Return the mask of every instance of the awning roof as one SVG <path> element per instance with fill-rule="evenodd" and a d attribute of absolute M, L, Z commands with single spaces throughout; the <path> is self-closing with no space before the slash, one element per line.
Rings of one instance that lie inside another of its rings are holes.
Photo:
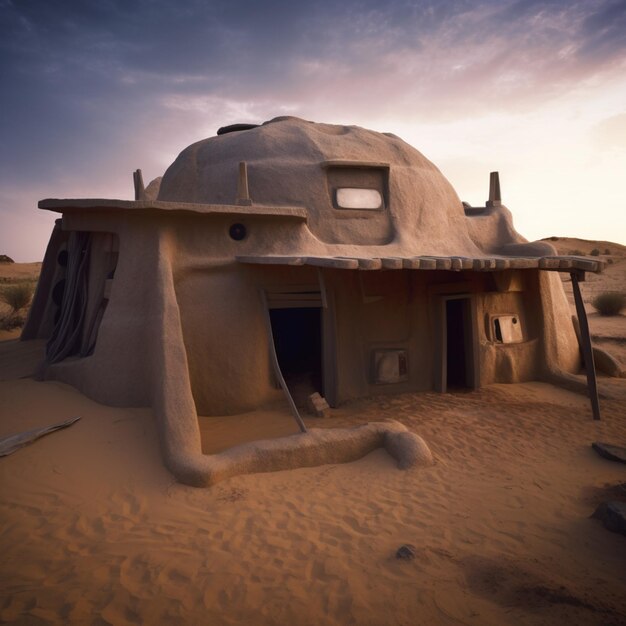
<path fill-rule="evenodd" d="M 340 269 L 381 270 L 381 269 L 446 270 L 498 271 L 510 269 L 536 269 L 567 272 L 576 271 L 602 272 L 605 262 L 574 256 L 518 257 L 488 257 L 474 258 L 450 256 L 446 257 L 425 256 L 403 257 L 383 257 L 377 258 L 313 256 L 257 255 L 255 256 L 236 256 L 237 261 L 241 263 L 263 265 L 283 265 L 298 266 L 307 265 Z"/>

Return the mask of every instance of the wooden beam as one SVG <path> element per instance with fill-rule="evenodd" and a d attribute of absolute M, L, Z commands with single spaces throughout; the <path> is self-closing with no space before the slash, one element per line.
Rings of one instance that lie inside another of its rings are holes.
<path fill-rule="evenodd" d="M 396 257 L 382 257 L 381 260 L 383 269 L 387 269 L 396 270 L 403 268 L 403 259 Z"/>
<path fill-rule="evenodd" d="M 241 263 L 271 265 L 293 265 L 297 266 L 305 264 L 305 257 L 289 256 L 272 256 L 258 255 L 256 256 L 242 255 L 236 257 L 237 261 Z"/>
<path fill-rule="evenodd" d="M 499 177 L 499 173 L 495 171 L 490 173 L 489 199 L 486 204 L 487 207 L 492 207 L 501 206 L 501 193 Z"/>
<path fill-rule="evenodd" d="M 406 269 L 417 270 L 421 268 L 421 260 L 417 257 L 412 258 L 402 258 L 402 265 L 405 270 Z"/>
<path fill-rule="evenodd" d="M 238 180 L 236 204 L 241 205 L 248 206 L 252 204 L 249 192 L 248 180 L 247 163 L 243 161 L 239 163 L 238 174 Z"/>
<path fill-rule="evenodd" d="M 435 259 L 434 258 L 426 257 L 420 257 L 419 260 L 420 265 L 420 269 L 429 270 L 435 269 L 437 268 L 437 264 Z"/>
<path fill-rule="evenodd" d="M 302 433 L 306 433 L 307 429 L 300 415 L 293 399 L 290 393 L 281 371 L 275 347 L 272 328 L 267 295 L 264 290 L 260 290 L 264 310 L 266 327 L 269 342 L 270 352 L 270 356 L 275 374 L 281 387 L 284 392 L 290 407 L 291 412 L 299 427 Z"/>
<path fill-rule="evenodd" d="M 328 267 L 338 269 L 359 269 L 359 263 L 356 258 L 334 257 L 306 257 L 306 264 L 321 267 Z"/>
<path fill-rule="evenodd" d="M 595 366 L 587 316 L 581 294 L 579 284 L 579 272 L 570 272 L 578 320 L 579 322 L 582 348 L 588 388 L 594 420 L 601 420 L 595 367 Z"/>
<path fill-rule="evenodd" d="M 145 189 L 141 169 L 137 169 L 137 170 L 133 172 L 133 176 L 135 197 L 135 201 L 141 201 L 145 199 Z"/>
<path fill-rule="evenodd" d="M 380 270 L 382 267 L 382 262 L 380 258 L 357 258 L 359 270 Z"/>

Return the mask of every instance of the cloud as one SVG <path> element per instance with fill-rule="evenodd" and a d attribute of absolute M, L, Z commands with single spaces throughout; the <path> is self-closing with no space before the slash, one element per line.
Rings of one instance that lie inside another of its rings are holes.
<path fill-rule="evenodd" d="M 133 0 L 0 0 L 0 77 L 4 94 L 0 121 L 0 185 L 11 194 L 14 210 L 32 210 L 32 196 L 20 203 L 18 199 L 35 179 L 45 195 L 58 194 L 62 182 L 68 195 L 87 192 L 85 182 L 107 180 L 108 195 L 125 193 L 131 170 L 141 166 L 147 179 L 160 173 L 187 144 L 214 133 L 219 126 L 238 121 L 258 122 L 283 114 L 378 127 L 393 119 L 398 124 L 437 124 L 489 117 L 492 113 L 522 114 L 582 89 L 590 89 L 626 69 L 625 0 L 390 0 L 320 0 L 304 3 L 285 0 Z"/>
<path fill-rule="evenodd" d="M 55 144 L 68 133 L 95 143 L 102 137 L 116 137 L 116 128 L 141 115 L 156 118 L 177 109 L 211 112 L 216 99 L 238 103 L 265 102 L 292 111 L 346 111 L 359 116 L 387 116 L 390 110 L 403 117 L 418 115 L 433 119 L 456 119 L 496 109 L 527 108 L 555 97 L 600 73 L 624 67 L 626 47 L 625 2 L 527 0 L 470 2 L 462 0 L 375 2 L 371 0 L 301 3 L 274 0 L 263 2 L 228 0 L 174 2 L 161 0 L 82 2 L 78 0 L 55 4 L 42 0 L 4 1 L 0 70 L 9 92 L 6 119 L 11 127 L 32 125 L 31 136 L 48 137 Z M 33 143 L 22 137 L 24 149 L 32 152 Z"/>
<path fill-rule="evenodd" d="M 622 113 L 605 119 L 591 129 L 591 139 L 600 150 L 614 149 L 626 151 L 626 113 Z"/>

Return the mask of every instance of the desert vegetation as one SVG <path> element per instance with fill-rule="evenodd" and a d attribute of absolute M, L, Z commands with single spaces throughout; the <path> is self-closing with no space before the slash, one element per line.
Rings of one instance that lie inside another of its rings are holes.
<path fill-rule="evenodd" d="M 598 295 L 593 299 L 592 304 L 599 314 L 605 316 L 612 316 L 619 315 L 626 306 L 626 294 L 619 292 L 605 292 Z"/>
<path fill-rule="evenodd" d="M 4 254 L 0 254 L 0 331 L 13 331 L 22 327 L 25 323 L 38 279 L 42 263 L 37 262 L 31 263 L 15 263 L 11 258 Z"/>
<path fill-rule="evenodd" d="M 34 291 L 35 282 L 31 281 L 25 281 L 6 285 L 0 287 L 0 301 L 4 306 L 2 311 L 0 311 L 0 330 L 12 330 L 16 328 L 20 328 L 24 325 L 26 317 L 27 309 L 31 302 Z"/>

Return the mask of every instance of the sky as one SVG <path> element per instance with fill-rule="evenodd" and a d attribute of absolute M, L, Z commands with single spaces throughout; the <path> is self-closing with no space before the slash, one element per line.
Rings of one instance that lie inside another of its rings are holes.
<path fill-rule="evenodd" d="M 74 0 L 0 0 L 0 252 L 22 262 L 41 260 L 56 215 L 36 208 L 40 198 L 134 198 L 132 171 L 141 167 L 146 182 L 162 174 L 185 146 L 215 134 L 220 126 L 238 122 L 259 123 L 280 115 L 294 115 L 315 121 L 356 125 L 397 134 L 433 161 L 451 182 L 462 200 L 481 206 L 488 197 L 489 171 L 499 170 L 503 202 L 513 212 L 515 228 L 530 240 L 554 235 L 626 242 L 626 0 L 307 0 Z"/>

